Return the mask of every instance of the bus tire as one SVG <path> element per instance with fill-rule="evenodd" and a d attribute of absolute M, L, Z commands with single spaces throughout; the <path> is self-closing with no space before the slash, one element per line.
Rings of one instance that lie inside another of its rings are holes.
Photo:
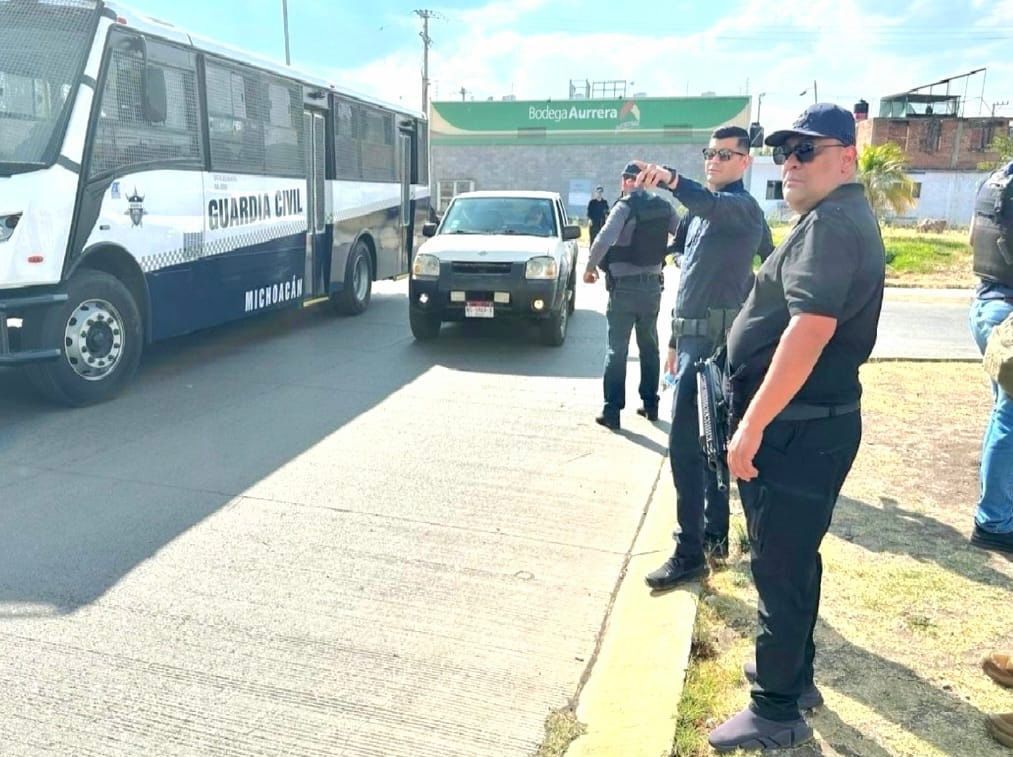
<path fill-rule="evenodd" d="M 364 312 L 370 303 L 373 274 L 373 268 L 368 246 L 364 241 L 360 240 L 353 245 L 348 257 L 342 291 L 331 296 L 331 302 L 337 312 L 343 315 L 358 315 Z"/>
<path fill-rule="evenodd" d="M 121 392 L 136 372 L 143 349 L 143 325 L 138 305 L 128 289 L 119 279 L 102 271 L 83 269 L 73 275 L 67 285 L 68 300 L 33 321 L 26 321 L 29 340 L 38 345 L 60 345 L 62 355 L 54 361 L 26 366 L 26 374 L 37 390 L 52 401 L 71 406 L 85 406 L 109 400 Z"/>
<path fill-rule="evenodd" d="M 441 327 L 441 319 L 438 313 L 429 313 L 414 307 L 409 306 L 409 324 L 414 338 L 418 341 L 431 341 L 438 337 Z"/>

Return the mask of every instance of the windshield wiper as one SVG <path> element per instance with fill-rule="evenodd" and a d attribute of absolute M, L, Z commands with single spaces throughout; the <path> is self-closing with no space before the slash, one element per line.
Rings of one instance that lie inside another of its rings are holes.
<path fill-rule="evenodd" d="M 0 161 L 0 176 L 8 177 L 16 174 L 28 172 L 46 167 L 46 164 L 42 162 L 16 162 Z"/>
<path fill-rule="evenodd" d="M 484 233 L 482 232 L 469 230 L 459 229 L 454 230 L 445 233 L 452 234 L 462 234 L 471 235 Z"/>

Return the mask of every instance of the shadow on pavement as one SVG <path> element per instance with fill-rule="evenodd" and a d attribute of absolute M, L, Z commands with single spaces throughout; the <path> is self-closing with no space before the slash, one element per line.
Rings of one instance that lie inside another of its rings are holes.
<path fill-rule="evenodd" d="M 54 408 L 38 398 L 18 371 L 0 371 L 0 618 L 73 611 L 96 600 L 132 570 L 179 536 L 230 503 L 234 498 L 438 365 L 473 372 L 541 377 L 600 378 L 603 353 L 604 317 L 596 311 L 577 310 L 566 343 L 559 348 L 541 346 L 532 330 L 503 323 L 448 325 L 435 343 L 414 343 L 408 327 L 405 295 L 375 293 L 369 311 L 357 318 L 335 318 L 327 305 L 261 317 L 154 345 L 147 353 L 134 383 L 121 397 L 99 406 L 76 409 Z"/>

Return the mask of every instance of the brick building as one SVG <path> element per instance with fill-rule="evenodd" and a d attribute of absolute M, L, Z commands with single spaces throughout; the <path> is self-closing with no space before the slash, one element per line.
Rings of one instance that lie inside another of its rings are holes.
<path fill-rule="evenodd" d="M 864 102 L 856 106 L 858 148 L 894 142 L 906 153 L 909 176 L 915 184 L 916 205 L 899 220 L 903 221 L 927 218 L 943 218 L 952 226 L 967 226 L 978 186 L 987 173 L 978 167 L 982 162 L 994 162 L 999 156 L 988 148 L 995 136 L 1010 132 L 1010 119 L 1000 117 L 964 117 L 962 99 L 954 95 L 932 95 L 914 90 L 880 99 L 879 117 L 863 119 Z"/>
<path fill-rule="evenodd" d="M 707 145 L 712 131 L 720 126 L 737 125 L 748 129 L 751 101 L 748 96 L 730 97 L 632 98 L 523 101 L 439 101 L 431 103 L 430 119 L 432 180 L 436 208 L 441 212 L 455 194 L 469 190 L 533 189 L 559 192 L 573 217 L 583 217 L 594 186 L 603 185 L 606 199 L 613 203 L 619 195 L 619 173 L 632 157 L 673 165 L 694 178 L 701 178 L 703 161 L 699 152 Z"/>

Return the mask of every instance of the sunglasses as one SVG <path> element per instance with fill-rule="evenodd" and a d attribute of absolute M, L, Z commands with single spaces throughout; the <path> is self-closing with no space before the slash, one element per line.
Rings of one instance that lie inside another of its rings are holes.
<path fill-rule="evenodd" d="M 800 163 L 807 163 L 813 161 L 819 152 L 826 148 L 835 147 L 846 147 L 846 145 L 839 143 L 815 145 L 811 142 L 800 142 L 790 149 L 783 146 L 778 146 L 773 149 L 773 160 L 776 165 L 783 165 L 791 155 L 794 155 Z"/>
<path fill-rule="evenodd" d="M 706 160 L 710 160 L 717 156 L 723 163 L 729 161 L 733 155 L 746 156 L 748 154 L 731 150 L 727 148 L 716 149 L 712 148 L 703 148 L 702 154 Z"/>

